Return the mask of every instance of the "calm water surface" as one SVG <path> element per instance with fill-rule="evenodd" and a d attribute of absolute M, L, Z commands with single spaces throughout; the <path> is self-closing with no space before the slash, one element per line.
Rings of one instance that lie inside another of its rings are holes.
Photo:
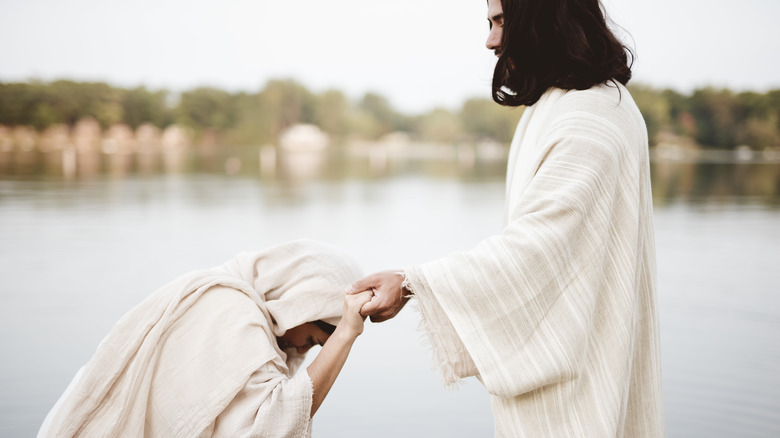
<path fill-rule="evenodd" d="M 415 164 L 404 168 L 339 165 L 327 162 L 308 164 L 299 172 L 280 171 L 272 177 L 259 177 L 245 168 L 228 176 L 218 159 L 213 168 L 169 174 L 101 171 L 70 178 L 33 167 L 30 172 L 12 172 L 0 167 L 0 437 L 33 436 L 47 411 L 116 320 L 155 289 L 185 271 L 216 265 L 239 252 L 305 236 L 340 245 L 355 255 L 369 271 L 422 262 L 469 247 L 501 229 L 503 182 L 499 164 L 464 168 L 457 165 Z M 780 194 L 780 164 L 658 163 L 654 165 L 655 217 L 658 257 L 665 403 L 668 437 L 780 437 Z M 431 367 L 431 357 L 418 330 L 416 309 L 408 308 L 392 322 L 367 326 L 337 383 L 315 419 L 315 437 L 406 436 L 488 437 L 493 429 L 487 394 L 477 381 L 467 381 L 456 390 L 445 389 Z"/>

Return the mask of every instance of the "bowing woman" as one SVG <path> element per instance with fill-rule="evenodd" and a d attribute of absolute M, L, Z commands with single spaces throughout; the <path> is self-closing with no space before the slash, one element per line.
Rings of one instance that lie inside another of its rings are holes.
<path fill-rule="evenodd" d="M 312 419 L 338 375 L 356 338 L 362 333 L 364 318 L 359 315 L 359 309 L 371 295 L 344 296 L 344 288 L 362 274 L 354 260 L 333 247 L 311 241 L 294 241 L 254 253 L 244 253 L 217 268 L 189 273 L 161 288 L 120 319 L 47 416 L 38 437 L 269 437 L 310 437 Z M 323 348 L 305 371 L 296 373 L 309 349 L 316 344 Z"/>

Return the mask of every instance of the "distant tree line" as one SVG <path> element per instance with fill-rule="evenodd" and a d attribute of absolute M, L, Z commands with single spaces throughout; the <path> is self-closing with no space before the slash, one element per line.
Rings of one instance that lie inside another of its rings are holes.
<path fill-rule="evenodd" d="M 727 89 L 704 88 L 695 90 L 688 96 L 670 89 L 660 90 L 640 85 L 630 87 L 632 94 L 644 117 L 652 143 L 665 135 L 692 139 L 697 144 L 706 148 L 731 149 L 743 145 L 756 149 L 773 148 L 780 147 L 780 90 L 773 90 L 765 93 L 747 92 L 737 93 Z"/>
<path fill-rule="evenodd" d="M 187 126 L 198 138 L 208 133 L 216 136 L 220 142 L 240 145 L 274 143 L 286 128 L 299 123 L 315 124 L 337 141 L 354 138 L 368 140 L 378 139 L 391 132 L 402 131 L 419 140 L 449 142 L 489 138 L 503 142 L 509 142 L 522 111 L 502 108 L 486 99 L 469 99 L 458 112 L 439 109 L 420 115 L 405 115 L 396 110 L 384 96 L 369 92 L 356 102 L 351 101 L 340 91 L 330 90 L 315 94 L 294 80 L 271 80 L 257 93 L 231 93 L 215 88 L 202 87 L 175 94 L 165 90 L 150 90 L 144 87 L 129 89 L 113 87 L 104 83 L 92 83 L 61 80 L 53 82 L 0 83 L 0 126 L 31 126 L 39 131 L 56 124 L 73 125 L 84 117 L 95 118 L 104 129 L 120 122 L 134 129 L 143 124 L 150 123 L 162 129 L 172 124 Z"/>
<path fill-rule="evenodd" d="M 142 87 L 127 89 L 114 87 L 107 84 L 60 80 L 52 82 L 0 83 L 0 126 L 31 126 L 40 131 L 55 124 L 73 125 L 84 117 L 93 117 L 105 128 L 120 123 L 136 128 L 146 122 L 161 128 L 174 124 L 186 125 L 197 137 L 209 132 L 225 144 L 273 144 L 283 130 L 297 123 L 315 124 L 337 141 L 355 138 L 368 140 L 377 139 L 393 131 L 408 132 L 413 138 L 424 141 L 451 142 L 491 139 L 505 143 L 510 141 L 523 109 L 505 109 L 488 99 L 470 98 L 456 111 L 440 108 L 417 115 L 407 115 L 396 110 L 384 96 L 370 92 L 353 102 L 337 89 L 315 93 L 293 80 L 271 80 L 257 93 L 231 93 L 215 88 L 202 87 L 175 94 L 165 90 L 152 90 Z M 744 144 L 758 149 L 780 146 L 780 89 L 765 93 L 743 92 L 705 88 L 686 95 L 670 90 L 658 90 L 637 84 L 630 88 L 647 124 L 652 144 L 663 134 L 690 139 L 703 147 L 732 148 Z"/>

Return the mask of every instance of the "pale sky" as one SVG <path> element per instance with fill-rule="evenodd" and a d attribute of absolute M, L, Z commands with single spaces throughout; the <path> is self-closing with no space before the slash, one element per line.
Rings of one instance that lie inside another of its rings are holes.
<path fill-rule="evenodd" d="M 355 99 L 370 90 L 385 95 L 397 109 L 417 113 L 439 106 L 455 108 L 467 97 L 489 97 L 494 57 L 483 45 L 487 36 L 486 3 L 482 0 L 274 0 L 124 0 L 0 0 L 0 81 L 71 79 L 105 81 L 124 88 L 141 85 L 178 91 L 206 84 L 232 91 L 259 91 L 270 78 L 294 78 L 315 92 L 336 87 Z M 761 91 L 780 87 L 780 0 L 605 0 L 608 14 L 634 37 L 627 42 L 637 49 L 634 80 L 660 87 L 670 87 L 686 92 L 704 85 Z"/>

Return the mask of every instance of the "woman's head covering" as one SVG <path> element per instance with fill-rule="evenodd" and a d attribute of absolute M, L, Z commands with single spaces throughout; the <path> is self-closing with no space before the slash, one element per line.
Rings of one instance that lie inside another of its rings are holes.
<path fill-rule="evenodd" d="M 251 255 L 253 270 L 251 275 L 254 289 L 264 301 L 271 318 L 271 328 L 276 336 L 281 336 L 289 329 L 305 323 L 320 320 L 336 325 L 340 319 L 342 313 L 345 288 L 362 276 L 362 270 L 353 258 L 338 248 L 312 240 L 298 240 L 280 244 Z"/>

